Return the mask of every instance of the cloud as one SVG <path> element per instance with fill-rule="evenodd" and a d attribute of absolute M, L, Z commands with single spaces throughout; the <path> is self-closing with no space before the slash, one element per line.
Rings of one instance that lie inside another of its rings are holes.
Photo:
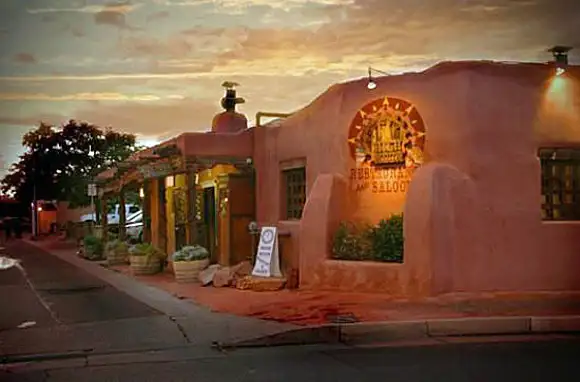
<path fill-rule="evenodd" d="M 148 22 L 157 21 L 168 18 L 169 16 L 169 12 L 167 11 L 158 11 L 148 15 L 146 19 Z"/>
<path fill-rule="evenodd" d="M 95 4 L 87 4 L 87 2 L 79 2 L 84 5 L 65 7 L 52 7 L 28 9 L 28 13 L 35 14 L 43 14 L 42 20 L 46 22 L 52 22 L 56 20 L 56 15 L 64 13 L 74 13 L 89 14 L 93 15 L 95 23 L 99 25 L 109 25 L 121 28 L 128 28 L 127 22 L 126 18 L 128 14 L 133 12 L 145 4 L 139 3 L 132 4 L 128 2 L 103 4 L 99 5 Z"/>
<path fill-rule="evenodd" d="M 70 29 L 73 36 L 78 38 L 86 36 L 86 33 L 83 28 L 79 27 L 71 27 L 71 29 Z"/>
<path fill-rule="evenodd" d="M 119 43 L 119 50 L 127 57 L 153 57 L 160 59 L 171 57 L 183 57 L 188 55 L 192 48 L 192 45 L 183 38 L 175 38 L 165 41 L 159 40 L 153 37 L 143 36 L 130 36 L 122 39 Z"/>
<path fill-rule="evenodd" d="M 155 0 L 156 3 L 166 6 L 183 7 L 198 7 L 203 4 L 212 4 L 218 10 L 222 12 L 229 11 L 238 14 L 243 11 L 253 7 L 267 7 L 289 11 L 298 8 L 315 5 L 324 6 L 334 5 L 339 6 L 350 5 L 354 4 L 356 0 Z"/>
<path fill-rule="evenodd" d="M 95 13 L 94 18 L 95 23 L 101 25 L 109 25 L 114 26 L 120 28 L 129 28 L 127 23 L 126 16 L 128 13 L 134 11 L 137 5 L 123 4 L 111 4 L 104 7 L 98 12 Z"/>
<path fill-rule="evenodd" d="M 32 128 L 39 125 L 41 121 L 47 121 L 64 120 L 64 117 L 50 114 L 41 115 L 30 117 L 0 117 L 0 126 L 4 126 L 0 130 L 7 129 L 6 125 L 7 126 L 11 126 L 26 127 Z"/>
<path fill-rule="evenodd" d="M 100 126 L 111 126 L 118 130 L 136 133 L 152 138 L 165 139 L 177 134 L 187 131 L 202 131 L 210 128 L 212 118 L 219 110 L 218 101 L 212 102 L 190 98 L 184 98 L 179 100 L 169 100 L 165 102 L 157 102 L 149 104 L 133 103 L 123 103 L 116 105 L 103 105 L 98 103 L 90 107 L 80 110 L 75 118 L 86 120 Z"/>
<path fill-rule="evenodd" d="M 38 8 L 28 9 L 27 12 L 33 14 L 58 13 L 68 13 L 72 12 L 81 13 L 92 13 L 94 14 L 104 12 L 102 11 L 114 12 L 122 14 L 126 14 L 131 12 L 142 6 L 142 4 L 119 4 L 97 5 L 86 5 L 75 7 L 60 7 L 42 8 Z"/>
<path fill-rule="evenodd" d="M 27 53 L 17 53 L 13 58 L 14 62 L 28 64 L 36 63 L 36 59 L 33 54 Z"/>
<path fill-rule="evenodd" d="M 0 93 L 0 101 L 156 101 L 162 98 L 158 96 L 149 94 L 135 95 L 131 95 L 116 93 L 81 93 L 62 95 L 52 95 L 41 93 Z"/>
<path fill-rule="evenodd" d="M 542 59 L 544 49 L 558 42 L 570 44 L 578 41 L 578 35 L 576 15 L 580 13 L 580 2 L 573 0 L 551 0 L 523 1 L 477 0 L 469 1 L 445 0 L 425 2 L 403 2 L 391 0 L 360 0 L 350 7 L 330 5 L 322 9 L 306 9 L 301 11 L 305 19 L 316 20 L 315 14 L 328 19 L 317 28 L 245 28 L 236 35 L 229 34 L 231 48 L 213 58 L 217 66 L 238 66 L 250 63 L 254 69 L 284 68 L 289 74 L 302 72 L 301 68 L 311 62 L 313 67 L 344 71 L 352 69 L 352 65 L 378 64 L 386 70 L 398 71 L 448 59 L 480 59 L 531 60 Z M 199 33 L 198 29 L 182 31 L 193 36 Z M 405 57 L 410 61 L 404 62 L 398 57 Z M 225 32 L 217 30 L 216 34 Z"/>

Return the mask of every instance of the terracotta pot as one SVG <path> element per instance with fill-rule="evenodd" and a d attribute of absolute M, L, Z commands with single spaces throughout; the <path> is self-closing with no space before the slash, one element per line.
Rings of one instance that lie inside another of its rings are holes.
<path fill-rule="evenodd" d="M 161 271 L 161 261 L 158 257 L 150 256 L 129 256 L 131 270 L 134 275 L 150 275 L 158 273 Z"/>
<path fill-rule="evenodd" d="M 176 281 L 182 283 L 199 282 L 199 273 L 203 270 L 209 266 L 209 259 L 202 259 L 204 260 L 186 261 L 179 261 L 173 262 L 173 268 L 175 276 Z"/>

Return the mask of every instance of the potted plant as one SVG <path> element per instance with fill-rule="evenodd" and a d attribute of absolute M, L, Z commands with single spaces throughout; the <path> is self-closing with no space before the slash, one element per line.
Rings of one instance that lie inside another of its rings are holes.
<path fill-rule="evenodd" d="M 83 238 L 83 254 L 86 259 L 94 261 L 101 260 L 103 255 L 103 244 L 102 240 L 92 235 L 88 235 Z"/>
<path fill-rule="evenodd" d="M 129 248 L 129 257 L 131 270 L 134 275 L 150 275 L 158 273 L 162 270 L 166 256 L 161 250 L 148 243 L 140 243 L 142 244 L 137 244 Z"/>
<path fill-rule="evenodd" d="M 194 282 L 198 280 L 200 272 L 209 266 L 209 259 L 210 255 L 208 250 L 202 246 L 198 245 L 193 245 L 184 247 L 180 250 L 175 252 L 172 256 L 175 278 L 177 282 Z"/>
<path fill-rule="evenodd" d="M 113 265 L 126 264 L 128 260 L 129 254 L 129 245 L 121 240 L 117 239 L 110 241 L 106 244 L 105 251 L 107 261 L 108 265 Z"/>

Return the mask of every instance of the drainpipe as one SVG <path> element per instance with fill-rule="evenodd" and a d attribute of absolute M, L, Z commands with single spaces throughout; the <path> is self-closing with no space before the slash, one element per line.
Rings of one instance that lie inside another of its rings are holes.
<path fill-rule="evenodd" d="M 257 112 L 256 115 L 256 128 L 262 127 L 261 126 L 260 122 L 262 117 L 271 117 L 286 118 L 292 115 L 293 114 L 285 113 L 284 113 L 264 112 Z"/>

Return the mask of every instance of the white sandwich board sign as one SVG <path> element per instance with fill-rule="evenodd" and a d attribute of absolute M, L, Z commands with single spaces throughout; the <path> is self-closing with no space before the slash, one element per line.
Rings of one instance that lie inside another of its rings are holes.
<path fill-rule="evenodd" d="M 259 245 L 258 245 L 255 264 L 252 273 L 253 276 L 264 277 L 281 277 L 279 253 L 277 227 L 263 227 L 261 231 Z"/>

